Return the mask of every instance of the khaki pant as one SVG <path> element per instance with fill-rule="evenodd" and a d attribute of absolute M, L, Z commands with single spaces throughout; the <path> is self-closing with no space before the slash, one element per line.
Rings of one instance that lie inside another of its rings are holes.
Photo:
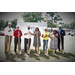
<path fill-rule="evenodd" d="M 6 52 L 8 48 L 10 50 L 12 38 L 12 36 L 10 36 L 6 35 L 5 38 L 5 50 Z"/>

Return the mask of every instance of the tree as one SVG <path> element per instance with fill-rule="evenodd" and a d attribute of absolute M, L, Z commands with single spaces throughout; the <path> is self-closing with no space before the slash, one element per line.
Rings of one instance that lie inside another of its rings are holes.
<path fill-rule="evenodd" d="M 42 17 L 42 12 L 24 12 L 26 13 L 22 14 L 22 19 L 23 17 L 24 22 L 39 22 L 40 20 L 40 22 L 45 19 Z"/>
<path fill-rule="evenodd" d="M 51 19 L 51 20 L 48 21 L 51 23 L 51 31 L 52 29 L 52 25 L 53 23 L 57 23 L 57 21 L 62 21 L 62 20 L 58 14 L 57 12 L 46 12 L 46 14 L 50 14 L 49 15 Z"/>
<path fill-rule="evenodd" d="M 4 24 L 4 20 L 0 20 L 0 30 L 3 28 Z"/>
<path fill-rule="evenodd" d="M 11 21 L 12 25 L 12 28 L 16 28 L 17 23 L 17 19 L 15 19 Z"/>

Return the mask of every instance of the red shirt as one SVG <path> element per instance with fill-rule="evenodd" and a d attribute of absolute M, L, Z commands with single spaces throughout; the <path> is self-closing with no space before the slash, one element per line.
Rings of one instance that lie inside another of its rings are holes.
<path fill-rule="evenodd" d="M 14 37 L 18 38 L 19 37 L 19 39 L 22 35 L 22 34 L 21 30 L 15 30 L 14 33 Z M 17 35 L 19 34 L 20 36 Z"/>

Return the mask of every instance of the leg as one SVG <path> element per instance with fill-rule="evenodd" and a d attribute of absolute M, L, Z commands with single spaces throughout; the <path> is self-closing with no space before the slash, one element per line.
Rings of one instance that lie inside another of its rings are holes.
<path fill-rule="evenodd" d="M 62 43 L 62 50 L 64 50 L 64 37 L 63 36 L 61 41 Z"/>
<path fill-rule="evenodd" d="M 46 49 L 48 49 L 48 40 L 46 40 Z"/>
<path fill-rule="evenodd" d="M 16 52 L 17 45 L 18 39 L 16 38 L 14 38 L 14 43 L 15 47 L 14 45 L 14 51 Z"/>
<path fill-rule="evenodd" d="M 58 48 L 60 52 L 60 38 L 58 38 Z"/>
<path fill-rule="evenodd" d="M 8 36 L 5 36 L 5 53 L 7 51 L 8 41 Z"/>
<path fill-rule="evenodd" d="M 12 36 L 10 36 L 10 37 L 9 41 L 10 39 L 9 46 L 9 51 L 11 47 Z"/>
<path fill-rule="evenodd" d="M 31 39 L 29 39 L 29 48 L 30 50 L 31 40 Z"/>
<path fill-rule="evenodd" d="M 24 50 L 25 54 L 27 50 L 27 44 L 28 40 L 27 42 L 28 39 L 25 38 L 24 41 Z"/>
<path fill-rule="evenodd" d="M 43 40 L 43 51 L 45 51 L 45 40 Z"/>

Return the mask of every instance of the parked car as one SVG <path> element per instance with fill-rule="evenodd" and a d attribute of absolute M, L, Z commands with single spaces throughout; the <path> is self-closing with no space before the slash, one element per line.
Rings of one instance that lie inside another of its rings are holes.
<path fill-rule="evenodd" d="M 0 32 L 0 36 L 4 36 L 5 34 L 2 32 Z"/>
<path fill-rule="evenodd" d="M 66 34 L 73 36 L 75 35 L 75 30 L 73 30 L 69 32 Z"/>

